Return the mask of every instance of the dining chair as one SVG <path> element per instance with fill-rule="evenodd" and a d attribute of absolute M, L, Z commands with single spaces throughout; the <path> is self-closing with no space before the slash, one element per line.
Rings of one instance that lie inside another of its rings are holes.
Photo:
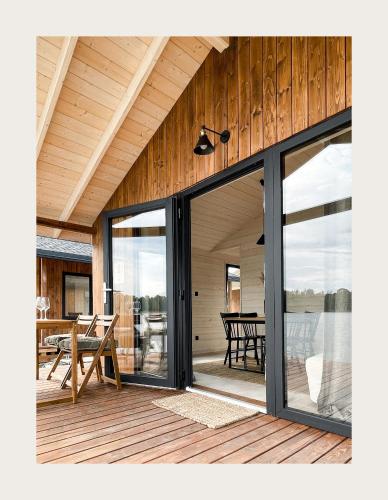
<path fill-rule="evenodd" d="M 97 372 L 97 377 L 100 382 L 107 382 L 115 384 L 118 390 L 122 390 L 122 386 L 120 376 L 116 348 L 117 341 L 114 338 L 114 329 L 119 317 L 118 313 L 114 315 L 97 315 L 96 326 L 100 326 L 104 327 L 105 331 L 104 335 L 100 337 L 96 336 L 92 337 L 88 336 L 79 336 L 77 340 L 77 350 L 80 355 L 85 355 L 94 357 L 86 373 L 77 395 L 81 396 L 95 368 Z M 101 365 L 101 357 L 108 356 L 112 358 L 115 379 L 103 375 Z M 71 355 L 71 338 L 65 339 L 59 342 L 60 349 L 66 353 Z M 71 376 L 71 372 L 68 378 L 63 380 L 61 388 L 65 386 L 67 381 Z"/>
<path fill-rule="evenodd" d="M 142 364 L 141 368 L 143 369 L 145 359 L 149 353 L 151 349 L 155 349 L 154 338 L 159 339 L 160 347 L 159 366 L 161 366 L 165 357 L 165 340 L 167 333 L 167 315 L 162 313 L 152 313 L 145 316 L 146 327 L 144 335 L 144 340 L 142 348 Z"/>
<path fill-rule="evenodd" d="M 239 313 L 236 312 L 232 313 L 228 313 L 220 312 L 220 317 L 221 317 L 225 332 L 225 336 L 226 340 L 228 343 L 226 352 L 224 360 L 224 365 L 225 365 L 228 358 L 231 354 L 230 350 L 231 346 L 228 340 L 228 325 L 225 320 L 225 319 L 235 317 L 239 317 Z M 238 352 L 237 350 L 236 357 L 237 355 L 236 361 L 238 361 Z M 233 353 L 235 352 L 234 350 Z"/>
<path fill-rule="evenodd" d="M 245 360 L 247 350 L 254 350 L 254 355 L 257 365 L 261 364 L 262 371 L 264 371 L 265 363 L 265 338 L 258 330 L 258 326 L 262 326 L 255 323 L 247 322 L 243 323 L 244 337 L 244 358 Z M 253 345 L 253 348 L 249 349 L 248 346 L 249 341 L 252 341 Z M 258 353 L 258 348 L 260 348 L 260 359 Z M 251 317 L 257 317 L 257 313 L 256 316 L 248 316 Z"/>
<path fill-rule="evenodd" d="M 51 346 L 56 347 L 57 351 L 57 356 L 51 368 L 47 377 L 47 380 L 50 380 L 52 376 L 59 364 L 61 360 L 66 353 L 59 348 L 59 343 L 63 340 L 67 339 L 71 339 L 71 334 L 66 334 L 62 333 L 46 337 L 45 342 Z M 76 320 L 77 327 L 87 327 L 86 331 L 83 334 L 84 336 L 89 337 L 95 336 L 95 331 L 97 319 L 97 315 L 83 315 L 79 314 Z M 81 371 L 84 375 L 84 368 L 82 356 L 82 353 L 81 353 L 78 361 L 81 367 Z M 68 377 L 69 379 L 68 373 L 71 373 L 71 364 L 65 377 L 67 381 Z"/>

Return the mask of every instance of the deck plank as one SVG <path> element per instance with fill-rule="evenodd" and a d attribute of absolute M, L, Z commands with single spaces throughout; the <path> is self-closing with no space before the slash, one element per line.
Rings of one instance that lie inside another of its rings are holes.
<path fill-rule="evenodd" d="M 331 433 L 325 433 L 324 435 L 301 450 L 297 452 L 281 462 L 282 463 L 309 464 L 314 462 L 333 449 L 333 448 L 346 439 L 344 437 Z"/>
<path fill-rule="evenodd" d="M 65 403 L 37 409 L 36 458 L 37 463 L 352 463 L 351 440 L 343 437 L 263 414 L 256 415 L 219 429 L 213 429 L 155 406 L 151 401 L 163 397 L 176 395 L 177 391 L 137 386 L 125 386 L 118 392 L 112 384 L 100 384 L 94 379 L 76 405 Z M 66 396 L 68 389 L 60 390 L 58 381 L 44 381 L 46 371 L 44 367 L 41 371 L 41 380 L 37 381 L 37 391 L 40 397 L 50 397 L 57 391 Z M 305 374 L 295 369 L 294 378 L 296 385 L 304 386 Z M 337 375 L 347 381 L 345 374 L 340 370 Z M 60 375 L 68 367 L 61 367 L 58 371 Z"/>

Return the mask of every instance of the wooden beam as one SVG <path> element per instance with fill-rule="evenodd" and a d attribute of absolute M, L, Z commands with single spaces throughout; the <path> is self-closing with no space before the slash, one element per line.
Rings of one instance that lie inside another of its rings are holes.
<path fill-rule="evenodd" d="M 73 223 L 39 217 L 37 217 L 36 222 L 37 225 L 53 228 L 61 230 L 66 230 L 76 232 L 91 234 L 95 234 L 96 230 L 93 226 L 86 226 Z"/>
<path fill-rule="evenodd" d="M 40 117 L 37 134 L 36 155 L 38 157 L 51 121 L 52 116 L 60 93 L 62 88 L 63 82 L 66 76 L 69 65 L 77 42 L 78 37 L 65 37 L 57 63 L 54 75 L 50 85 L 44 106 Z"/>
<path fill-rule="evenodd" d="M 165 47 L 170 37 L 155 37 L 148 48 L 146 53 L 131 81 L 109 124 L 101 138 L 93 154 L 84 170 L 80 179 L 60 216 L 60 220 L 68 220 L 87 187 L 95 172 L 99 164 L 109 147 L 115 136 L 136 100 L 153 69 Z"/>
<path fill-rule="evenodd" d="M 214 47 L 218 52 L 222 53 L 229 45 L 229 37 L 219 37 L 215 36 L 217 37 L 200 37 L 202 40 L 209 48 Z"/>

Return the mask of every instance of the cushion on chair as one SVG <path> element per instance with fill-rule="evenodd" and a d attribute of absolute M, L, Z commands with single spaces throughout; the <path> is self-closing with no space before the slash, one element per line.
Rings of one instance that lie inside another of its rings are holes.
<path fill-rule="evenodd" d="M 70 334 L 66 334 L 65 333 L 61 334 L 51 335 L 45 338 L 45 343 L 50 346 L 54 346 L 58 347 L 60 341 L 70 338 Z"/>
<path fill-rule="evenodd" d="M 78 336 L 77 347 L 78 351 L 97 351 L 102 341 L 103 337 L 92 337 Z M 59 348 L 63 350 L 70 351 L 71 347 L 72 339 L 67 337 L 59 342 Z M 110 350 L 110 341 L 108 341 L 107 345 L 104 350 Z M 115 340 L 116 347 L 118 344 L 117 340 Z"/>

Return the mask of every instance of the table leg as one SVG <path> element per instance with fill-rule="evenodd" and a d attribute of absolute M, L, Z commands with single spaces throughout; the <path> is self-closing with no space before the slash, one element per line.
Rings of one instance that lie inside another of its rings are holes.
<path fill-rule="evenodd" d="M 77 327 L 75 324 L 72 329 L 72 353 L 71 357 L 72 361 L 72 373 L 71 377 L 72 387 L 72 396 L 74 405 L 77 401 L 78 388 L 77 379 L 78 359 L 77 344 Z"/>
<path fill-rule="evenodd" d="M 36 380 L 39 380 L 39 331 L 37 328 L 36 333 Z"/>

